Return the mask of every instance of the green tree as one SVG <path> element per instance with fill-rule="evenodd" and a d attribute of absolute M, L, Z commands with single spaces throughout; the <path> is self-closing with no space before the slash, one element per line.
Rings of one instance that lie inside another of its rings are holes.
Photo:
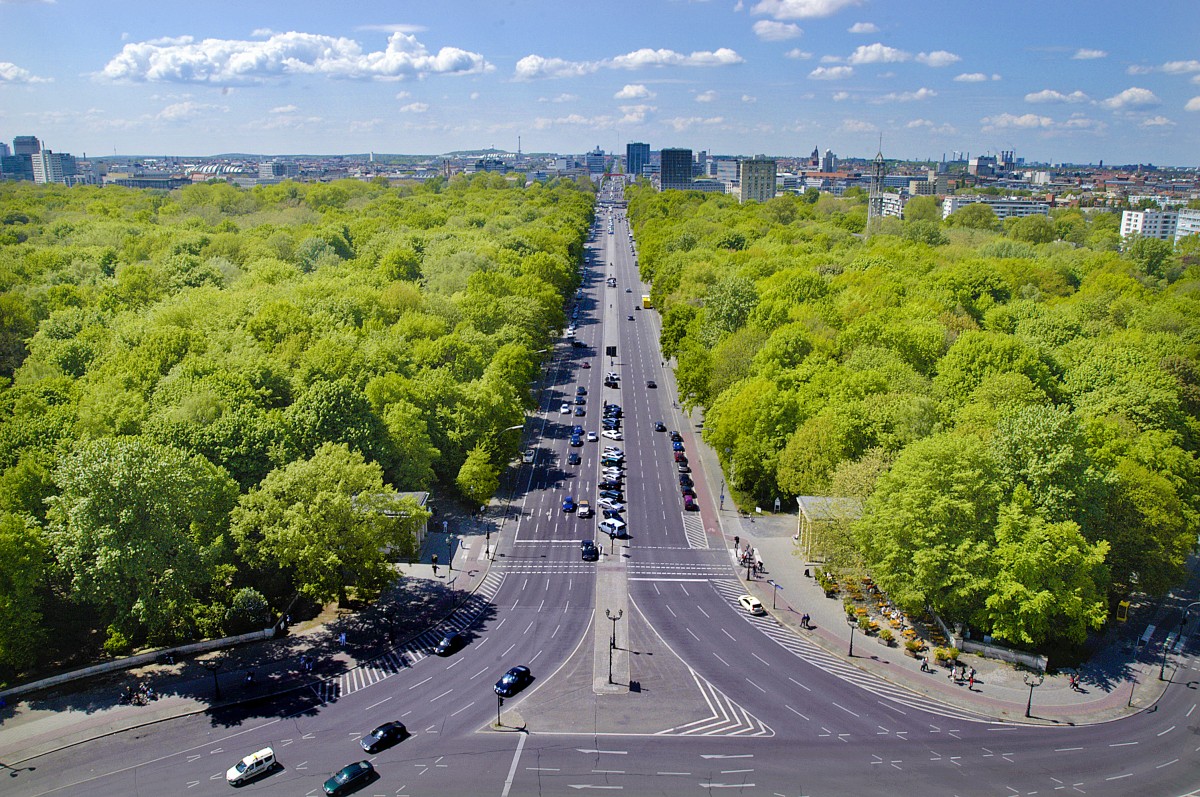
<path fill-rule="evenodd" d="M 758 296 L 753 282 L 743 277 L 734 276 L 718 281 L 711 289 L 705 301 L 705 323 L 719 336 L 731 333 L 741 328 L 758 302 Z"/>
<path fill-rule="evenodd" d="M 455 481 L 460 493 L 475 505 L 486 505 L 495 494 L 499 487 L 499 470 L 491 461 L 491 454 L 484 445 L 480 444 L 471 449 L 459 471 Z"/>
<path fill-rule="evenodd" d="M 1049 243 L 1055 240 L 1057 236 L 1055 224 L 1047 216 L 1039 215 L 1032 215 L 1024 217 L 1006 220 L 1005 226 L 1007 235 L 1013 239 L 1035 244 Z"/>
<path fill-rule="evenodd" d="M 228 634 L 241 634 L 263 629 L 270 625 L 272 621 L 269 603 L 263 594 L 252 587 L 244 587 L 236 592 L 225 615 L 224 628 Z"/>
<path fill-rule="evenodd" d="M 944 220 L 945 224 L 952 227 L 959 227 L 989 231 L 998 231 L 1001 227 L 995 213 L 989 205 L 981 202 L 975 202 L 959 209 Z"/>
<path fill-rule="evenodd" d="M 904 206 L 903 217 L 906 222 L 930 222 L 939 223 L 942 218 L 942 212 L 941 203 L 933 196 L 915 196 Z"/>
<path fill-rule="evenodd" d="M 5 511 L 0 513 L 0 664 L 19 670 L 35 664 L 45 639 L 45 633 L 42 623 L 42 607 L 41 592 L 44 588 L 47 548 L 39 529 L 29 517 Z"/>
<path fill-rule="evenodd" d="M 53 474 L 60 493 L 49 502 L 50 545 L 69 578 L 73 594 L 97 607 L 116 630 L 131 638 L 144 631 L 154 643 L 189 637 L 193 606 L 206 592 L 221 556 L 230 511 L 236 499 L 237 487 L 224 471 L 198 456 L 138 438 L 106 439 L 79 442 Z"/>
<path fill-rule="evenodd" d="M 415 532 L 429 515 L 411 499 L 401 499 L 385 489 L 379 464 L 366 462 L 360 453 L 343 444 L 325 443 L 310 458 L 298 460 L 271 472 L 257 489 L 243 495 L 233 513 L 231 530 L 242 558 L 262 568 L 277 563 L 290 574 L 297 589 L 314 600 L 324 602 L 335 598 L 345 603 L 350 585 L 356 586 L 360 595 L 373 596 L 393 575 L 388 563 L 389 550 L 403 554 L 415 550 Z"/>

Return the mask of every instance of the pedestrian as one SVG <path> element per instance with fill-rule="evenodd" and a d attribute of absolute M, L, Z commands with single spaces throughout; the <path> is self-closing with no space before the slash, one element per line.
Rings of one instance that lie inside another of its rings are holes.
<path fill-rule="evenodd" d="M 734 541 L 735 543 L 734 547 L 735 551 L 739 548 L 740 542 L 740 538 L 739 536 L 735 535 Z"/>
<path fill-rule="evenodd" d="M 973 688 L 975 681 L 974 670 L 972 669 L 968 677 L 968 690 L 973 692 Z"/>
<path fill-rule="evenodd" d="M 801 624 L 803 629 L 808 630 L 810 627 L 810 617 L 808 613 L 803 613 L 801 620 Z"/>
<path fill-rule="evenodd" d="M 344 631 L 339 634 L 339 645 L 344 647 L 346 644 L 346 634 Z"/>

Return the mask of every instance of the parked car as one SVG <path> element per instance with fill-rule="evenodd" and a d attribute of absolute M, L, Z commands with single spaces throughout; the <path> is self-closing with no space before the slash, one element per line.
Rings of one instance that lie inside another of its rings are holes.
<path fill-rule="evenodd" d="M 664 423 L 660 421 L 656 421 L 654 425 L 654 432 L 665 432 L 666 428 Z"/>
<path fill-rule="evenodd" d="M 323 789 L 327 795 L 340 795 L 364 783 L 373 776 L 374 768 L 369 761 L 364 760 L 345 766 L 324 782 Z"/>
<path fill-rule="evenodd" d="M 685 496 L 683 497 L 684 509 L 687 511 L 699 511 L 699 503 L 691 496 Z"/>
<path fill-rule="evenodd" d="M 686 487 L 681 487 L 681 495 L 684 496 L 690 497 L 694 499 L 696 498 L 696 494 L 693 488 L 684 486 Z"/>
<path fill-rule="evenodd" d="M 635 317 L 634 316 L 633 314 L 629 314 L 627 317 L 627 320 L 632 321 L 633 321 Z M 628 288 L 627 291 L 628 293 Z"/>
<path fill-rule="evenodd" d="M 528 464 L 534 462 L 535 458 L 535 450 L 530 449 L 523 452 L 522 458 L 524 463 Z"/>
<path fill-rule="evenodd" d="M 561 504 L 562 511 L 567 513 L 575 511 L 576 506 L 572 496 L 569 495 L 564 497 Z"/>
<path fill-rule="evenodd" d="M 587 390 L 585 386 L 579 385 L 576 389 L 576 395 L 583 396 L 587 396 Z"/>
<path fill-rule="evenodd" d="M 567 461 L 568 465 L 581 465 L 581 458 L 579 454 L 574 452 L 568 453 Z"/>
<path fill-rule="evenodd" d="M 457 632 L 448 632 L 437 645 L 434 650 L 435 654 L 441 656 L 449 656 L 460 648 L 465 642 L 464 636 Z"/>
<path fill-rule="evenodd" d="M 625 499 L 621 490 L 613 489 L 604 489 L 599 491 L 599 497 L 617 501 L 621 501 Z"/>
<path fill-rule="evenodd" d="M 593 431 L 589 431 L 586 436 L 587 442 L 598 442 L 598 437 L 597 433 Z"/>
<path fill-rule="evenodd" d="M 620 512 L 615 510 L 607 509 L 603 509 L 602 514 L 604 519 L 615 519 L 624 522 Z"/>
<path fill-rule="evenodd" d="M 669 436 L 670 440 L 674 442 L 682 442 L 682 437 L 680 433 L 676 431 L 670 431 Z"/>
<path fill-rule="evenodd" d="M 494 686 L 494 692 L 503 697 L 510 697 L 522 689 L 533 679 L 529 668 L 525 666 L 516 666 L 509 669 Z"/>
<path fill-rule="evenodd" d="M 226 777 L 228 783 L 236 786 L 241 785 L 273 771 L 278 765 L 275 755 L 271 747 L 266 747 L 244 757 L 233 766 L 227 770 Z"/>
<path fill-rule="evenodd" d="M 585 416 L 586 412 L 585 413 L 585 408 L 581 406 L 577 406 L 574 411 L 574 415 L 577 417 L 581 417 Z"/>
<path fill-rule="evenodd" d="M 586 361 L 581 362 L 580 367 L 586 369 L 590 369 L 591 367 L 590 362 Z"/>
<path fill-rule="evenodd" d="M 597 506 L 603 509 L 606 509 L 618 512 L 623 512 L 625 509 L 625 505 L 615 499 L 603 498 L 597 501 Z"/>
<path fill-rule="evenodd" d="M 765 615 L 766 612 L 761 602 L 754 596 L 747 594 L 743 594 L 738 599 L 738 604 L 751 615 Z"/>
<path fill-rule="evenodd" d="M 672 443 L 672 447 L 674 451 L 679 452 L 684 451 L 684 446 L 682 442 L 676 441 Z"/>
<path fill-rule="evenodd" d="M 577 513 L 578 517 L 585 518 L 592 516 L 592 509 L 589 500 L 580 500 L 577 505 Z"/>
<path fill-rule="evenodd" d="M 614 479 L 605 479 L 598 484 L 598 488 L 602 490 L 621 489 L 621 482 Z"/>
<path fill-rule="evenodd" d="M 360 745 L 366 753 L 373 753 L 390 746 L 404 739 L 408 735 L 405 725 L 398 721 L 391 721 L 378 726 L 369 734 L 360 739 Z"/>
<path fill-rule="evenodd" d="M 598 522 L 598 528 L 603 532 L 611 537 L 623 537 L 625 534 L 626 524 L 622 521 L 616 518 L 610 518 Z"/>
<path fill-rule="evenodd" d="M 586 404 L 586 398 L 583 396 L 576 396 L 574 400 L 575 405 L 581 406 Z"/>
<path fill-rule="evenodd" d="M 571 341 L 574 348 L 586 348 L 587 344 L 581 340 L 575 339 Z"/>
<path fill-rule="evenodd" d="M 623 435 L 618 431 L 614 429 L 606 429 L 600 434 L 604 437 L 609 439 L 618 441 L 623 440 Z"/>
<path fill-rule="evenodd" d="M 681 474 L 678 479 L 679 483 L 682 487 L 690 487 L 694 486 L 693 480 L 686 474 Z"/>
<path fill-rule="evenodd" d="M 604 466 L 618 466 L 623 465 L 624 457 L 618 456 L 606 455 L 601 460 L 601 464 Z"/>
<path fill-rule="evenodd" d="M 674 461 L 679 464 L 688 464 L 688 460 L 685 454 L 681 451 L 676 451 L 674 454 Z"/>
<path fill-rule="evenodd" d="M 581 557 L 582 561 L 597 561 L 599 557 L 599 551 L 593 540 L 586 539 L 581 542 Z"/>
<path fill-rule="evenodd" d="M 680 463 L 677 467 L 679 473 L 684 474 L 692 472 L 690 468 L 686 463 Z"/>

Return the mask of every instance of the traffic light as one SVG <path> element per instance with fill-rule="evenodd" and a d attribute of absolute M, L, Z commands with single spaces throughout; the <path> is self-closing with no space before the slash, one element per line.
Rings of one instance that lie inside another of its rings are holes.
<path fill-rule="evenodd" d="M 614 346 L 606 346 L 606 356 L 614 358 L 617 356 L 617 348 L 614 344 Z"/>

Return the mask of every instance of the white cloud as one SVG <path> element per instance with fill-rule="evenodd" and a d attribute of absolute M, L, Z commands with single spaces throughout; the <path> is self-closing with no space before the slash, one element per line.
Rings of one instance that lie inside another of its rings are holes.
<path fill-rule="evenodd" d="M 879 29 L 874 23 L 866 22 L 859 22 L 852 25 L 848 30 L 849 33 L 856 34 L 871 34 L 878 33 Z"/>
<path fill-rule="evenodd" d="M 495 69 L 482 55 L 453 47 L 444 47 L 432 54 L 413 36 L 400 32 L 392 33 L 383 51 L 364 52 L 359 43 L 349 38 L 294 32 L 272 34 L 266 41 L 219 39 L 194 40 L 190 36 L 127 44 L 105 66 L 99 76 L 111 80 L 145 82 L 159 81 L 218 84 L 247 84 L 292 75 L 320 75 L 339 78 L 399 79 L 437 74 L 477 74 Z"/>
<path fill-rule="evenodd" d="M 1100 102 L 1102 107 L 1112 110 L 1136 109 L 1152 107 L 1162 104 L 1159 98 L 1149 90 L 1137 87 L 1132 87 Z"/>
<path fill-rule="evenodd" d="M 733 8 L 734 12 L 740 12 L 744 9 L 744 5 L 743 0 L 737 0 Z"/>
<path fill-rule="evenodd" d="M 1161 66 L 1162 71 L 1168 74 L 1187 74 L 1196 72 L 1200 72 L 1200 60 L 1188 60 L 1184 61 L 1173 61 L 1165 63 Z"/>
<path fill-rule="evenodd" d="M 909 122 L 904 126 L 908 129 L 918 129 L 937 134 L 950 135 L 957 133 L 957 129 L 947 123 L 939 125 L 927 119 L 920 118 Z"/>
<path fill-rule="evenodd" d="M 801 28 L 793 23 L 765 20 L 758 20 L 752 26 L 753 31 L 758 38 L 764 41 L 784 41 L 801 36 L 803 32 Z"/>
<path fill-rule="evenodd" d="M 276 33 L 272 28 L 257 28 L 252 31 L 251 35 L 254 37 L 264 38 L 272 36 Z M 122 40 L 126 40 L 129 34 L 122 34 Z"/>
<path fill-rule="evenodd" d="M 279 106 L 270 109 L 270 113 L 277 114 L 288 114 L 293 113 L 298 110 L 298 106 L 292 104 Z"/>
<path fill-rule="evenodd" d="M 995 116 L 985 117 L 980 120 L 984 130 L 1013 129 L 1026 129 L 1049 128 L 1053 126 L 1054 122 L 1050 117 L 1040 116 L 1033 114 L 1013 115 L 1006 112 Z"/>
<path fill-rule="evenodd" d="M 43 83 L 52 82 L 51 79 L 38 77 L 29 71 L 10 62 L 0 62 L 0 85 L 13 84 L 22 84 Z"/>
<path fill-rule="evenodd" d="M 1131 65 L 1126 69 L 1126 73 L 1130 75 L 1144 75 L 1153 73 L 1155 67 L 1143 65 Z"/>
<path fill-rule="evenodd" d="M 890 102 L 904 102 L 919 101 L 938 96 L 936 91 L 923 87 L 914 92 L 892 92 L 879 97 L 874 101 L 879 103 Z"/>
<path fill-rule="evenodd" d="M 190 121 L 217 112 L 229 112 L 229 107 L 187 101 L 167 106 L 154 117 L 159 121 L 171 123 Z"/>
<path fill-rule="evenodd" d="M 817 18 L 830 16 L 847 7 L 860 5 L 863 0 L 761 0 L 752 8 L 752 13 L 757 14 L 767 15 L 779 20 Z"/>
<path fill-rule="evenodd" d="M 524 57 L 517 62 L 513 79 L 520 81 L 548 78 L 577 77 L 593 73 L 601 69 L 638 69 L 651 67 L 672 66 L 706 67 L 725 66 L 743 63 L 744 59 L 733 50 L 724 47 L 714 51 L 698 51 L 686 55 L 672 50 L 644 48 L 629 53 L 598 61 L 569 61 L 558 58 L 548 58 L 533 54 Z"/>
<path fill-rule="evenodd" d="M 835 67 L 818 67 L 808 74 L 810 79 L 823 80 L 834 80 L 847 78 L 853 75 L 853 67 L 843 66 Z"/>
<path fill-rule="evenodd" d="M 752 104 L 757 102 L 757 97 L 753 96 L 754 95 L 743 94 L 741 98 L 741 102 L 748 104 Z"/>
<path fill-rule="evenodd" d="M 481 96 L 480 92 L 471 92 L 469 95 L 469 99 L 472 100 L 476 100 Z"/>
<path fill-rule="evenodd" d="M 1185 105 L 1184 110 L 1191 112 L 1195 112 L 1200 111 L 1200 96 L 1191 98 Z"/>
<path fill-rule="evenodd" d="M 1164 116 L 1158 115 L 1141 121 L 1141 126 L 1146 128 L 1161 127 L 1170 127 L 1175 126 L 1175 122 Z"/>
<path fill-rule="evenodd" d="M 870 133 L 877 132 L 878 128 L 872 123 L 864 120 L 844 119 L 840 129 L 845 132 L 850 133 Z"/>
<path fill-rule="evenodd" d="M 717 97 L 716 91 L 708 90 L 695 95 L 695 102 L 706 103 L 714 101 Z"/>
<path fill-rule="evenodd" d="M 952 79 L 957 82 L 984 82 L 988 80 L 987 74 L 975 72 L 977 73 L 963 73 Z"/>
<path fill-rule="evenodd" d="M 849 92 L 843 91 L 837 91 L 831 97 L 833 101 L 838 102 L 844 101 L 850 98 Z"/>
<path fill-rule="evenodd" d="M 420 102 L 413 102 L 400 107 L 398 110 L 401 112 L 414 113 L 424 113 L 428 111 L 430 106 L 426 103 Z"/>
<path fill-rule="evenodd" d="M 1032 93 L 1026 94 L 1024 98 L 1026 102 L 1038 104 L 1060 104 L 1085 102 L 1089 101 L 1089 97 L 1084 92 L 1077 90 L 1069 94 L 1065 94 L 1055 90 L 1049 89 L 1044 90 Z"/>
<path fill-rule="evenodd" d="M 714 125 L 723 123 L 725 121 L 723 117 L 676 117 L 672 119 L 664 120 L 666 124 L 673 128 L 675 132 L 682 132 L 692 127 L 700 125 Z"/>
<path fill-rule="evenodd" d="M 644 104 L 632 105 L 621 106 L 621 110 L 624 115 L 619 122 L 622 124 L 636 124 L 644 122 L 647 114 L 657 109 L 653 106 Z"/>
<path fill-rule="evenodd" d="M 840 56 L 834 55 L 823 55 L 820 59 L 820 63 L 843 63 L 846 59 Z"/>
<path fill-rule="evenodd" d="M 879 63 L 893 63 L 907 61 L 912 57 L 907 52 L 878 43 L 868 45 L 859 46 L 847 59 L 850 64 L 857 65 Z"/>
<path fill-rule="evenodd" d="M 812 58 L 812 53 L 804 51 L 798 48 L 794 48 L 784 53 L 786 58 L 798 60 L 807 60 Z"/>
<path fill-rule="evenodd" d="M 1193 76 L 1190 81 L 1191 82 L 1200 85 L 1200 74 Z"/>
<path fill-rule="evenodd" d="M 547 58 L 532 53 L 520 59 L 515 66 L 514 80 L 522 81 L 550 78 L 577 77 L 593 73 L 600 68 L 599 62 L 573 62 L 558 58 Z"/>
<path fill-rule="evenodd" d="M 422 25 L 406 24 L 401 23 L 397 24 L 370 24 L 357 26 L 355 30 L 391 33 L 399 32 L 411 34 L 414 33 L 425 32 L 428 28 Z"/>
<path fill-rule="evenodd" d="M 544 102 L 549 102 L 561 104 L 562 103 L 572 102 L 577 100 L 579 96 L 569 93 L 562 93 L 550 98 L 539 98 L 539 101 Z"/>
<path fill-rule="evenodd" d="M 1107 51 L 1096 49 L 1081 48 L 1076 51 L 1072 57 L 1075 60 L 1088 60 L 1101 59 L 1108 56 Z"/>
<path fill-rule="evenodd" d="M 627 84 L 613 96 L 616 99 L 642 99 L 651 98 L 655 96 L 644 84 Z"/>
<path fill-rule="evenodd" d="M 938 68 L 948 66 L 961 60 L 959 56 L 953 53 L 942 50 L 937 50 L 926 53 L 922 52 L 915 57 L 918 62 L 934 68 Z"/>

